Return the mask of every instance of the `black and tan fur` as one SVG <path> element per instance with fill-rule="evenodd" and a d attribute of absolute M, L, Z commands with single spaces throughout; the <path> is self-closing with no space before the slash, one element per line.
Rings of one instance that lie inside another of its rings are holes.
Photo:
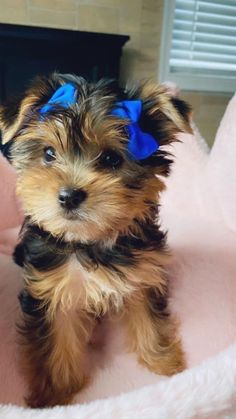
<path fill-rule="evenodd" d="M 165 236 L 158 227 L 158 202 L 160 192 L 164 189 L 163 178 L 168 174 L 171 158 L 162 147 L 150 158 L 137 162 L 127 156 L 127 132 L 125 128 L 129 121 L 110 116 L 116 102 L 125 99 L 141 99 L 144 106 L 139 124 L 142 130 L 156 137 L 161 146 L 171 143 L 179 131 L 190 131 L 188 120 L 189 107 L 183 102 L 169 95 L 165 88 L 148 83 L 122 90 L 113 83 L 102 81 L 91 85 L 80 77 L 53 74 L 49 79 L 39 77 L 18 103 L 2 107 L 0 117 L 3 141 L 6 145 L 8 155 L 18 173 L 17 193 L 21 199 L 26 216 L 14 257 L 16 262 L 22 266 L 25 286 L 19 298 L 24 316 L 21 332 L 23 336 L 22 362 L 29 386 L 28 405 L 35 407 L 50 406 L 69 403 L 73 396 L 88 382 L 85 369 L 87 349 L 96 321 L 106 315 L 123 315 L 127 329 L 127 337 L 130 348 L 136 352 L 140 361 L 155 373 L 169 375 L 182 371 L 184 364 L 183 356 L 174 321 L 166 309 L 167 283 L 165 271 L 169 258 L 165 243 Z M 50 111 L 46 117 L 40 118 L 39 110 L 49 99 L 58 87 L 68 81 L 72 82 L 78 90 L 77 104 L 65 109 L 60 108 Z M 66 185 L 86 190 L 87 197 L 78 209 L 71 214 L 63 212 L 58 203 L 58 190 Z M 107 150 L 115 150 L 123 159 L 122 164 L 116 169 L 104 167 L 102 157 Z M 56 150 L 56 161 L 49 165 L 44 162 L 44 148 L 49 146 Z"/>

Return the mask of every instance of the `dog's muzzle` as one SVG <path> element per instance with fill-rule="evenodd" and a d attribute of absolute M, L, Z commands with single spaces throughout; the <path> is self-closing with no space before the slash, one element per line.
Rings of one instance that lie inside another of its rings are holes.
<path fill-rule="evenodd" d="M 58 199 L 60 204 L 64 209 L 71 210 L 77 209 L 80 205 L 86 198 L 87 194 L 84 190 L 80 189 L 70 188 L 64 188 L 64 187 L 60 189 Z"/>

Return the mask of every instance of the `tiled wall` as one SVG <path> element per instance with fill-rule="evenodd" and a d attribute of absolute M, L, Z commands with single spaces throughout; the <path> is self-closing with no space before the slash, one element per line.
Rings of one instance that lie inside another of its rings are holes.
<path fill-rule="evenodd" d="M 68 29 L 123 34 L 130 34 L 130 40 L 124 48 L 121 66 L 121 79 L 123 83 L 128 79 L 153 78 L 158 79 L 158 66 L 160 51 L 160 43 L 162 23 L 162 17 L 164 0 L 0 0 L 0 22 L 52 27 Z M 195 110 L 196 120 L 202 133 L 210 144 L 213 140 L 215 131 L 228 100 L 228 96 L 220 95 L 210 95 L 187 92 L 183 96 L 192 104 Z"/>
<path fill-rule="evenodd" d="M 130 77 L 140 78 L 143 77 L 157 77 L 157 73 L 160 39 L 160 33 L 162 20 L 163 0 L 0 0 L 0 21 L 7 23 L 15 23 L 49 27 L 110 33 L 130 35 L 130 40 L 125 47 L 122 61 L 121 76 L 123 81 Z"/>
<path fill-rule="evenodd" d="M 190 103 L 193 109 L 194 113 L 194 119 L 201 132 L 202 136 L 206 139 L 208 143 L 211 147 L 214 141 L 216 132 L 227 105 L 232 95 L 228 94 L 211 94 L 196 92 L 182 92 L 181 97 Z"/>

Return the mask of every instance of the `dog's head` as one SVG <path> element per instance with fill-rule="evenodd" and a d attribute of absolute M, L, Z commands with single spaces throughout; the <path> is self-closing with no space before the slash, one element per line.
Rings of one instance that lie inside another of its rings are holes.
<path fill-rule="evenodd" d="M 17 191 L 21 199 L 26 215 L 36 224 L 57 236 L 87 242 L 114 238 L 118 233 L 126 232 L 135 220 L 145 220 L 163 188 L 162 177 L 167 175 L 171 161 L 162 147 L 175 140 L 177 132 L 191 130 L 188 121 L 189 107 L 182 101 L 171 96 L 164 87 L 146 83 L 124 90 L 118 88 L 113 82 L 103 81 L 92 84 L 79 77 L 55 74 L 48 78 L 38 78 L 20 101 L 2 107 L 0 113 L 0 124 L 5 151 L 18 172 L 18 180 Z"/>

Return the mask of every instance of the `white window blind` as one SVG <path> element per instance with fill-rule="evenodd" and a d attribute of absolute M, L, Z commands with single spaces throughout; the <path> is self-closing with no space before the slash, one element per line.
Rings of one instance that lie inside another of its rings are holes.
<path fill-rule="evenodd" d="M 236 90 L 236 0 L 165 0 L 165 7 L 162 46 L 163 53 L 161 58 L 163 62 L 161 69 L 161 75 L 162 81 L 167 80 L 171 80 L 176 82 L 183 88 L 194 90 L 208 90 L 232 92 Z"/>

